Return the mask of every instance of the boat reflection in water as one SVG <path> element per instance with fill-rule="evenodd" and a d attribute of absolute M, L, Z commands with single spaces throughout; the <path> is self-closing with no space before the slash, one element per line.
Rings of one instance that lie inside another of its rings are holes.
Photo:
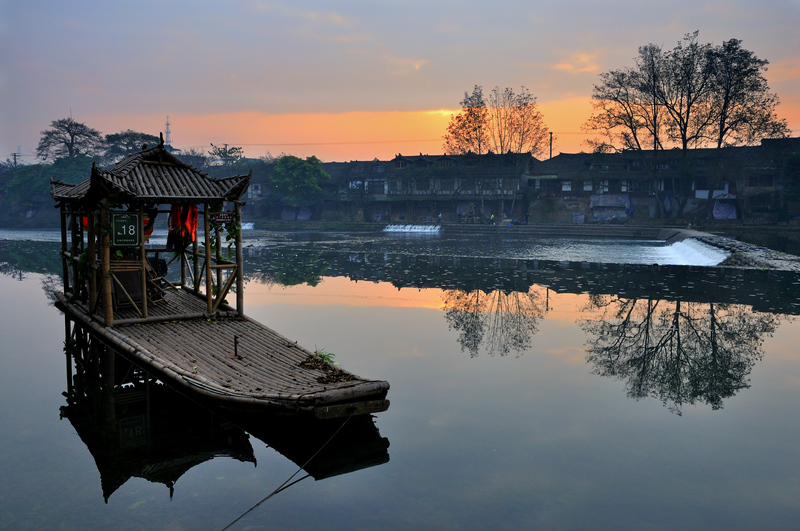
<path fill-rule="evenodd" d="M 180 394 L 103 344 L 75 323 L 66 318 L 67 390 L 67 405 L 61 407 L 61 417 L 69 420 L 93 456 L 100 475 L 103 497 L 107 503 L 112 494 L 130 479 L 135 477 L 166 485 L 171 499 L 178 479 L 192 468 L 212 459 L 224 457 L 256 464 L 251 435 L 271 447 L 305 470 L 308 476 L 318 480 L 389 462 L 388 440 L 380 435 L 371 415 L 355 415 L 350 417 L 322 420 L 309 416 L 277 416 L 266 413 L 225 408 L 208 399 Z"/>

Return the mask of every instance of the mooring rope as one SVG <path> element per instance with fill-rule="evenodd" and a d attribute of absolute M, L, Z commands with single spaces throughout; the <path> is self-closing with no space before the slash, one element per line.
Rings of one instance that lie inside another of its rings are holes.
<path fill-rule="evenodd" d="M 278 487 L 251 507 L 222 529 L 222 531 L 226 531 L 252 511 L 275 495 L 284 490 L 310 476 L 309 474 L 293 482 L 292 479 L 312 461 L 333 439 L 346 424 L 354 415 L 352 412 L 337 429 L 319 449 L 285 481 Z"/>

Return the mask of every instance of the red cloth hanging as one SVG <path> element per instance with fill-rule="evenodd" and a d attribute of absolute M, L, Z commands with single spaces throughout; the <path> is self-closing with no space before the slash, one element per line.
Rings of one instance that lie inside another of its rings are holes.
<path fill-rule="evenodd" d="M 168 231 L 171 233 L 176 232 L 180 227 L 180 220 L 182 208 L 180 204 L 172 204 L 171 209 L 168 220 Z"/>
<path fill-rule="evenodd" d="M 185 217 L 183 221 L 183 229 L 184 227 L 183 236 L 185 237 L 189 237 L 191 242 L 195 241 L 198 224 L 198 208 L 196 204 L 190 204 L 185 210 Z"/>
<path fill-rule="evenodd" d="M 195 241 L 198 222 L 198 209 L 196 204 L 180 205 L 182 204 L 172 204 L 168 222 L 169 235 L 168 233 L 167 249 L 173 249 L 178 248 L 183 249 L 191 243 Z"/>

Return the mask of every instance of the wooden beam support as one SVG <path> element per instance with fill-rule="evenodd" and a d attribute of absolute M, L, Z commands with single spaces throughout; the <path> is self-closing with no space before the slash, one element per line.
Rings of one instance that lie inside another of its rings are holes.
<path fill-rule="evenodd" d="M 144 219 L 144 207 L 143 203 L 140 203 L 139 208 L 139 221 L 140 227 L 138 227 L 140 238 L 140 248 L 141 270 L 142 274 L 141 276 L 142 304 L 142 313 L 144 318 L 146 318 L 148 314 L 147 289 L 147 274 L 148 264 L 145 246 L 144 229 L 143 225 Z"/>
<path fill-rule="evenodd" d="M 103 200 L 100 213 L 101 247 L 101 291 L 103 302 L 103 307 L 104 321 L 106 326 L 113 326 L 114 319 L 113 314 L 112 285 L 110 267 L 110 222 L 105 200 Z"/>
<path fill-rule="evenodd" d="M 96 245 L 95 218 L 93 213 L 87 213 L 88 221 L 87 263 L 88 269 L 86 272 L 86 281 L 88 285 L 88 303 L 89 307 L 92 312 L 96 309 L 98 295 L 97 290 Z"/>
<path fill-rule="evenodd" d="M 240 317 L 244 317 L 244 297 L 243 274 L 243 255 L 242 242 L 241 201 L 235 201 L 235 224 L 236 228 L 235 241 L 235 258 L 237 267 L 236 272 L 236 306 L 237 312 Z"/>
<path fill-rule="evenodd" d="M 211 274 L 211 258 L 210 235 L 209 212 L 209 207 L 208 203 L 205 203 L 203 212 L 204 226 L 205 250 L 205 254 L 206 296 L 208 313 L 212 313 L 213 309 L 213 280 Z"/>

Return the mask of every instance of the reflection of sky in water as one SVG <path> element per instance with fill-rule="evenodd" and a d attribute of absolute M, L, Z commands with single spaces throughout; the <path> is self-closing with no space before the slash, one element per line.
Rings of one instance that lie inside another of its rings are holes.
<path fill-rule="evenodd" d="M 524 355 L 470 357 L 458 344 L 458 332 L 449 328 L 444 312 L 433 303 L 444 296 L 440 290 L 393 287 L 338 278 L 317 287 L 249 284 L 245 293 L 247 314 L 308 348 L 319 347 L 336 354 L 337 363 L 359 375 L 389 380 L 391 409 L 376 416 L 376 425 L 391 444 L 389 463 L 321 481 L 306 480 L 271 498 L 238 525 L 296 529 L 409 528 L 463 529 L 784 528 L 800 515 L 800 495 L 796 467 L 800 426 L 793 421 L 800 398 L 800 364 L 796 356 L 800 322 L 783 319 L 772 337 L 764 336 L 764 356 L 749 375 L 749 386 L 726 401 L 724 409 L 714 412 L 705 404 L 684 407 L 682 417 L 669 413 L 657 399 L 627 399 L 622 381 L 595 375 L 586 361 L 586 336 L 576 320 L 590 300 L 587 295 L 548 293 L 548 306 Z M 258 467 L 220 457 L 194 467 L 178 480 L 172 502 L 165 487 L 138 479 L 129 480 L 104 505 L 98 471 L 87 449 L 67 421 L 58 418 L 64 388 L 63 320 L 41 291 L 42 276 L 29 273 L 22 281 L 0 274 L 0 286 L 7 302 L 0 325 L 4 340 L 0 368 L 0 478 L 0 529 L 91 528 L 141 529 L 146 528 L 220 529 L 294 474 L 296 465 L 254 439 Z"/>

